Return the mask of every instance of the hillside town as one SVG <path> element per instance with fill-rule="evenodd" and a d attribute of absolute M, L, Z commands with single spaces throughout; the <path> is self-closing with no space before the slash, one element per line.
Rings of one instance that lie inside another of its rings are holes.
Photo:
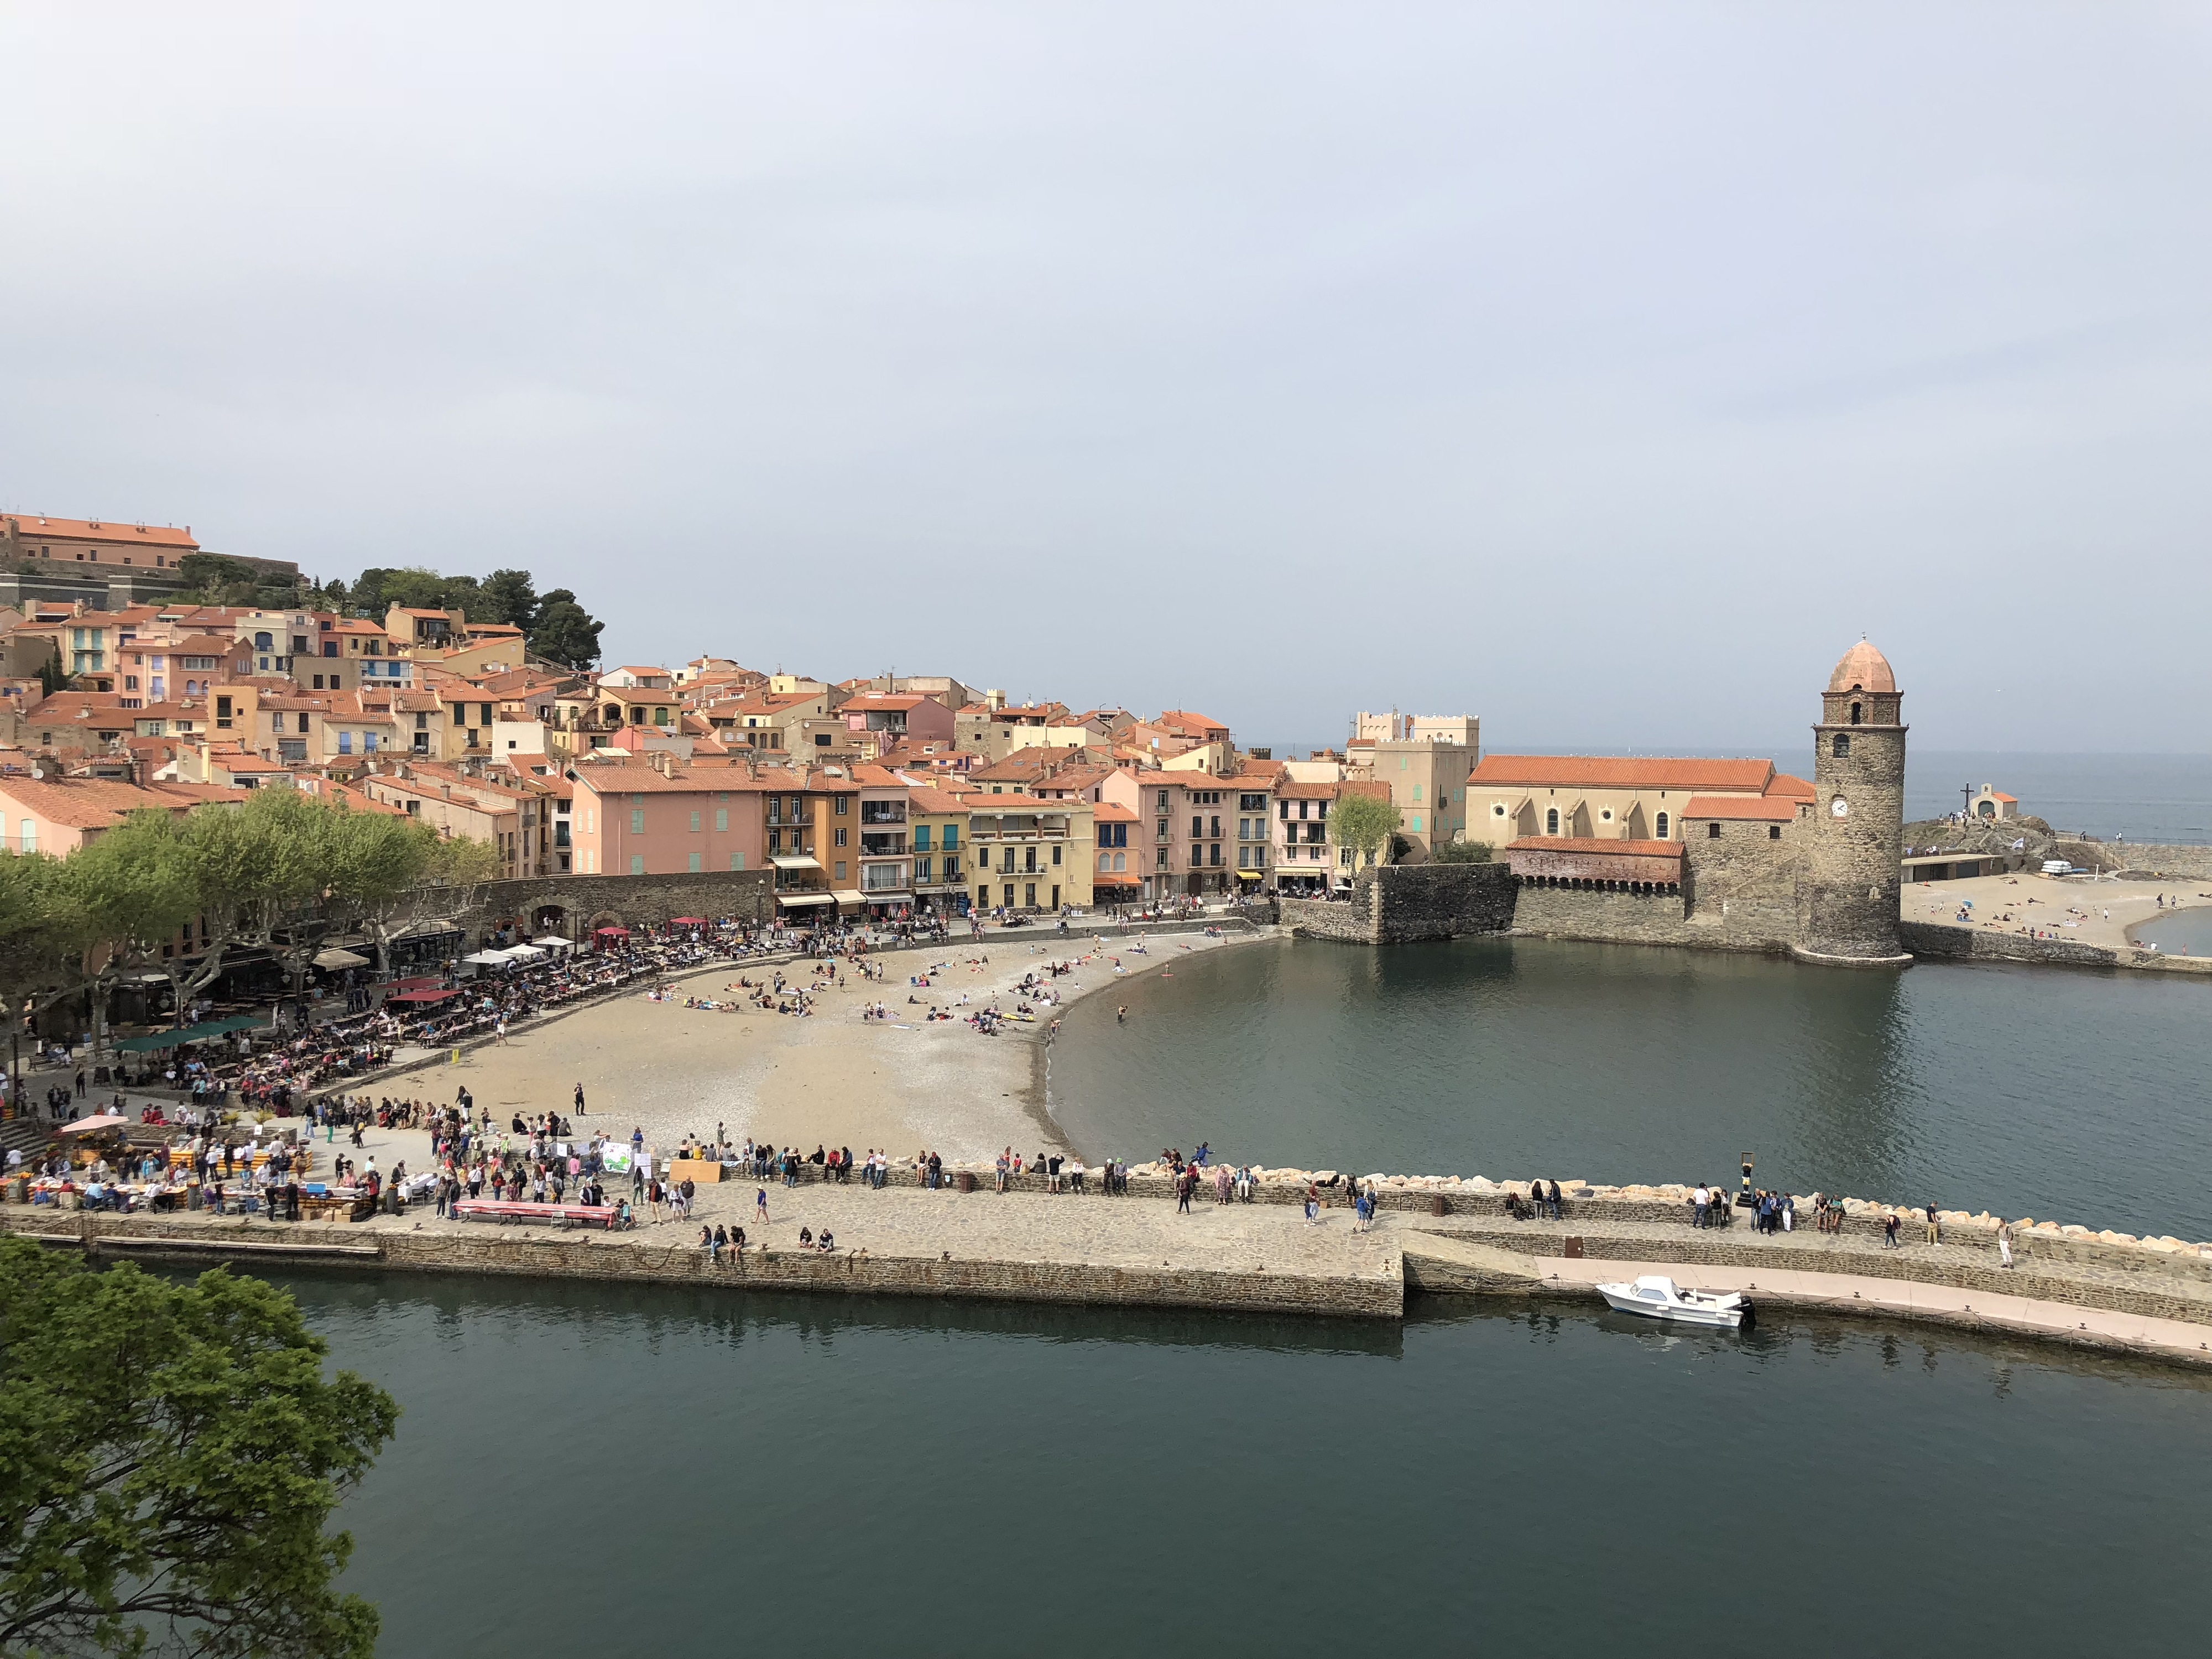
<path fill-rule="evenodd" d="M 1805 816 L 1813 787 L 1762 762 L 1482 756 L 1479 719 L 1358 713 L 1343 746 L 1295 755 L 1240 745 L 1227 724 L 1200 711 L 1024 701 L 940 673 L 819 678 L 705 656 L 679 664 L 580 665 L 549 659 L 521 626 L 450 609 L 393 604 L 380 613 L 315 606 L 311 586 L 283 566 L 306 604 L 206 604 L 173 598 L 190 533 L 19 515 L 0 521 L 17 574 L 1 580 L 0 836 L 11 852 L 67 855 L 137 810 L 186 811 L 288 788 L 359 811 L 404 814 L 495 851 L 497 875 L 512 879 L 771 870 L 779 915 L 804 921 L 1081 909 L 1267 895 L 1324 896 L 1346 890 L 1362 866 L 1485 858 L 1510 846 L 1557 863 L 1593 846 L 1662 861 L 1695 820 L 1778 825 Z"/>

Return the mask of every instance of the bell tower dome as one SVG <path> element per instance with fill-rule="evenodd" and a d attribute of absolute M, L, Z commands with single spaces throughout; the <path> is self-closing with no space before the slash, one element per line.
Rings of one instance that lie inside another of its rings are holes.
<path fill-rule="evenodd" d="M 1901 720 L 1901 698 L 1892 667 L 1878 649 L 1863 639 L 1838 661 L 1822 695 L 1822 721 L 1815 726 L 1814 824 L 1797 879 L 1797 956 L 1802 960 L 1843 965 L 1902 966 L 1912 960 L 1899 945 L 1900 868 L 1906 728 Z"/>

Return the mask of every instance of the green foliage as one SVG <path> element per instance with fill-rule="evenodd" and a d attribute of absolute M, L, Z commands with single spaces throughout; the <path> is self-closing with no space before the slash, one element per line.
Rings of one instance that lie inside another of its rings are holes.
<path fill-rule="evenodd" d="M 169 603 L 283 608 L 297 604 L 309 589 L 304 580 L 260 570 L 226 556 L 200 551 L 183 556 L 177 567 L 186 586 Z"/>
<path fill-rule="evenodd" d="M 0 855 L 0 1002 L 4 1002 L 7 1033 L 20 1031 L 21 1018 L 82 987 L 87 979 L 87 956 L 100 937 L 99 927 L 65 876 L 65 862 L 44 854 Z"/>
<path fill-rule="evenodd" d="M 443 841 L 431 827 L 405 817 L 351 811 L 289 788 L 257 790 L 243 804 L 201 805 L 181 817 L 157 809 L 132 814 L 65 860 L 0 860 L 0 987 L 12 994 L 11 1018 L 26 995 L 64 994 L 127 968 L 156 969 L 167 974 L 181 1003 L 218 976 L 231 950 L 262 946 L 299 973 L 330 933 L 385 923 L 426 885 L 448 890 L 496 874 L 497 852 L 484 842 Z M 195 921 L 207 927 L 205 951 L 197 956 L 161 955 L 162 947 Z"/>
<path fill-rule="evenodd" d="M 530 632 L 538 627 L 546 607 L 556 599 L 574 603 L 574 593 L 562 589 L 539 599 L 532 574 L 523 568 L 501 568 L 482 579 L 468 575 L 446 576 L 423 567 L 367 568 L 350 587 L 338 582 L 322 591 L 336 595 L 328 606 L 349 614 L 361 613 L 380 622 L 392 606 L 463 611 L 471 622 L 512 625 Z"/>
<path fill-rule="evenodd" d="M 527 633 L 537 625 L 540 605 L 530 572 L 510 568 L 494 571 L 483 583 L 477 607 L 469 612 L 471 620 L 519 627 Z"/>
<path fill-rule="evenodd" d="M 347 1371 L 324 1377 L 325 1345 L 309 1332 L 292 1297 L 260 1281 L 214 1270 L 185 1285 L 143 1273 L 128 1263 L 96 1272 L 21 1237 L 0 1237 L 0 1651 L 366 1658 L 374 1650 L 380 1621 L 373 1606 L 334 1587 L 351 1551 L 350 1535 L 324 1529 L 340 1498 L 364 1476 L 396 1425 L 398 1407 L 387 1394 Z"/>
<path fill-rule="evenodd" d="M 553 590 L 544 597 L 535 629 L 529 638 L 529 649 L 535 654 L 573 669 L 586 668 L 599 661 L 601 653 L 599 637 L 605 625 L 586 614 L 572 592 L 564 588 Z"/>
<path fill-rule="evenodd" d="M 1340 846 L 1350 848 L 1358 854 L 1359 865 L 1373 864 L 1377 853 L 1389 842 L 1402 822 L 1399 809 L 1389 800 L 1364 793 L 1346 793 L 1332 806 L 1330 817 L 1331 831 Z"/>
<path fill-rule="evenodd" d="M 1455 838 L 1436 847 L 1432 855 L 1435 862 L 1448 864 L 1486 864 L 1492 861 L 1494 848 L 1489 843 Z"/>
<path fill-rule="evenodd" d="M 69 677 L 63 666 L 58 648 L 40 662 L 36 672 L 44 696 L 51 696 L 66 688 Z"/>

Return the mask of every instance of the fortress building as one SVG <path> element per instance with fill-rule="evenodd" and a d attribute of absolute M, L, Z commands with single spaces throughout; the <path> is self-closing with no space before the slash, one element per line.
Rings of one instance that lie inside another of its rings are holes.
<path fill-rule="evenodd" d="M 1490 831 L 1516 883 L 1511 925 L 1519 931 L 1552 936 L 1787 951 L 1808 963 L 1862 966 L 1905 966 L 1899 930 L 1905 734 L 1895 674 L 1880 652 L 1863 639 L 1835 666 L 1822 696 L 1811 782 L 1778 771 L 1771 762 L 1652 757 L 1487 756 L 1468 775 L 1465 800 L 1469 835 Z"/>

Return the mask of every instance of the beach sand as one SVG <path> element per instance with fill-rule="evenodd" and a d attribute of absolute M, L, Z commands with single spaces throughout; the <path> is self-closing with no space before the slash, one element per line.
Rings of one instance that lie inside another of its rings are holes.
<path fill-rule="evenodd" d="M 1900 899 L 1903 921 L 1955 923 L 1960 901 L 1972 900 L 1975 927 L 2015 933 L 2024 925 L 2051 931 L 2057 939 L 2118 950 L 2131 946 L 2127 930 L 2177 909 L 2212 904 L 2212 883 L 2193 878 L 2143 881 L 2056 879 L 2029 872 L 1905 885 Z M 2163 908 L 2155 902 L 2161 894 L 2167 902 Z M 1997 921 L 2009 914 L 2009 923 Z"/>
<path fill-rule="evenodd" d="M 1011 1014 L 1015 981 L 1047 962 L 1075 961 L 1076 971 L 1053 982 L 1064 1003 L 1188 953 L 1267 936 L 1242 932 L 1212 939 L 1195 930 L 1139 940 L 1006 936 L 881 954 L 887 978 L 872 982 L 845 970 L 843 986 L 821 992 L 812 1018 L 685 1009 L 684 995 L 726 999 L 741 973 L 758 984 L 777 969 L 722 964 L 668 983 L 675 1001 L 654 1002 L 635 991 L 515 1032 L 508 1042 L 464 1052 L 457 1064 L 435 1064 L 374 1081 L 370 1095 L 451 1103 L 464 1084 L 501 1128 L 514 1114 L 555 1109 L 570 1116 L 578 1135 L 644 1132 L 647 1144 L 665 1153 L 688 1134 L 793 1145 L 882 1148 L 902 1158 L 927 1148 L 951 1159 L 988 1158 L 1010 1144 L 1026 1156 L 1069 1147 L 1042 1106 L 1040 1057 L 1049 1009 L 1039 1005 L 1039 1021 L 983 1037 L 962 1021 L 921 1023 L 930 1002 L 963 1014 L 993 1001 Z M 422 1139 L 371 1132 L 370 1139 L 417 1166 Z M 890 1019 L 864 1023 L 860 1010 L 869 1001 L 885 1005 Z M 782 964 L 787 980 L 806 985 L 810 963 Z M 574 1115 L 572 1092 L 580 1081 L 586 1092 L 586 1115 Z M 926 990 L 908 981 L 942 963 Z"/>

